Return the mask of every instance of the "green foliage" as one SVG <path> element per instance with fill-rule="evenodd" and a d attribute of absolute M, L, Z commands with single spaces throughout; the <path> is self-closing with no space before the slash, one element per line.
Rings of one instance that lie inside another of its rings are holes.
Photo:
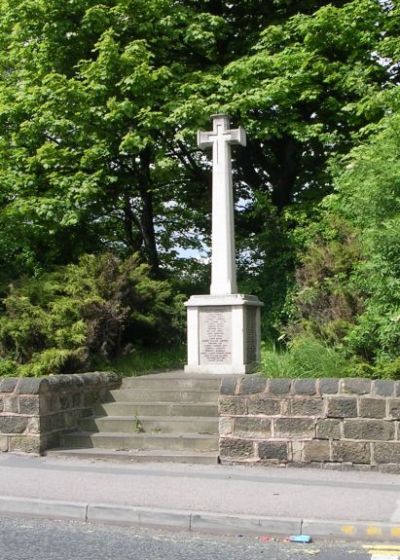
<path fill-rule="evenodd" d="M 265 346 L 262 348 L 261 371 L 266 377 L 280 377 L 297 378 L 312 377 L 316 378 L 323 377 L 345 377 L 349 375 L 349 365 L 343 353 L 312 336 L 303 336 L 297 337 L 291 342 L 286 350 L 282 350 Z"/>
<path fill-rule="evenodd" d="M 209 267 L 193 258 L 182 258 L 182 249 L 191 253 L 210 243 L 210 163 L 194 142 L 197 129 L 209 126 L 210 113 L 225 111 L 247 128 L 249 148 L 233 150 L 234 163 L 239 283 L 241 291 L 258 294 L 265 303 L 263 336 L 276 340 L 282 320 L 288 321 L 287 336 L 316 338 L 348 355 L 353 367 L 395 376 L 399 342 L 399 313 L 398 110 L 400 12 L 398 3 L 369 0 L 305 0 L 289 1 L 241 0 L 235 3 L 205 0 L 76 0 L 68 3 L 52 0 L 0 0 L 0 293 L 4 309 L 0 318 L 1 372 L 41 373 L 49 371 L 74 371 L 86 367 L 94 357 L 118 355 L 129 341 L 162 343 L 160 332 L 171 332 L 171 342 L 184 328 L 182 297 L 172 298 L 171 285 L 154 280 L 171 278 L 175 292 L 202 293 L 208 288 Z M 128 257 L 135 253 L 150 266 L 149 274 Z M 335 187 L 336 192 L 322 208 L 318 205 Z"/>
<path fill-rule="evenodd" d="M 168 282 L 151 279 L 148 274 L 148 266 L 142 263 L 134 256 L 122 261 L 108 253 L 97 256 L 87 255 L 82 257 L 77 265 L 67 265 L 33 279 L 24 279 L 10 289 L 9 293 L 3 300 L 4 312 L 0 319 L 0 356 L 4 359 L 2 371 L 9 374 L 13 364 L 20 375 L 37 375 L 78 371 L 90 367 L 95 357 L 100 355 L 108 359 L 133 351 L 137 345 L 164 344 L 176 342 L 180 337 L 179 322 L 181 303 L 180 298 L 172 295 Z"/>
<path fill-rule="evenodd" d="M 400 233 L 400 119 L 398 114 L 391 114 L 384 118 L 370 139 L 353 150 L 342 162 L 335 165 L 336 183 L 336 193 L 325 201 L 325 213 L 314 234 L 297 273 L 297 286 L 293 298 L 293 310 L 288 331 L 294 339 L 303 332 L 310 332 L 339 346 L 353 362 L 353 372 L 361 374 L 368 373 L 383 377 L 399 377 L 400 321 L 400 253 L 398 240 Z"/>

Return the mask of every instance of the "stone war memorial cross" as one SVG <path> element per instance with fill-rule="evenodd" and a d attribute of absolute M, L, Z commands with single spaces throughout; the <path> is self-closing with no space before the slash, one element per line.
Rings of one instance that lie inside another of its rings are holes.
<path fill-rule="evenodd" d="M 198 131 L 198 145 L 201 149 L 212 148 L 213 165 L 212 170 L 212 250 L 211 261 L 212 267 L 210 295 L 193 295 L 187 302 L 188 362 L 185 368 L 186 373 L 241 374 L 254 372 L 260 359 L 260 309 L 262 304 L 256 296 L 237 294 L 235 254 L 234 223 L 234 204 L 231 159 L 231 144 L 246 146 L 246 134 L 244 128 L 230 129 L 230 118 L 224 114 L 213 115 L 213 130 L 209 132 Z"/>

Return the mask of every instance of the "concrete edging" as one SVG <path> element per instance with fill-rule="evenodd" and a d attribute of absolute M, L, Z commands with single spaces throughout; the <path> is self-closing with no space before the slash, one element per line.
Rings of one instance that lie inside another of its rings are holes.
<path fill-rule="evenodd" d="M 160 509 L 97 503 L 89 504 L 84 503 L 1 496 L 0 501 L 0 514 L 53 518 L 93 523 L 100 523 L 155 528 L 173 528 L 197 533 L 220 534 L 263 535 L 287 537 L 294 534 L 306 534 L 314 538 L 330 538 L 344 540 L 368 540 L 400 543 L 400 526 L 390 523 L 342 520 L 321 520 L 267 517 L 235 514 L 230 515 L 211 512 L 194 512 L 182 510 L 166 510 Z"/>

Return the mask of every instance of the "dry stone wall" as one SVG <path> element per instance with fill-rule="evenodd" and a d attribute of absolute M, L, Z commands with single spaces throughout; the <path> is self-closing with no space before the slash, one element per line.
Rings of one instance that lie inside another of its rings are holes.
<path fill-rule="evenodd" d="M 220 457 L 222 462 L 291 466 L 313 466 L 325 468 L 357 468 L 365 470 L 379 470 L 387 472 L 400 472 L 400 382 L 380 380 L 354 379 L 267 379 L 253 375 L 227 378 L 222 381 L 220 400 Z"/>
<path fill-rule="evenodd" d="M 19 451 L 31 453 L 40 453 L 51 447 L 58 446 L 61 433 L 75 429 L 78 425 L 79 419 L 92 414 L 92 407 L 104 397 L 110 389 L 119 386 L 121 380 L 115 373 L 103 372 L 66 375 L 55 375 L 39 378 L 4 378 L 0 380 L 0 452 L 13 451 Z"/>

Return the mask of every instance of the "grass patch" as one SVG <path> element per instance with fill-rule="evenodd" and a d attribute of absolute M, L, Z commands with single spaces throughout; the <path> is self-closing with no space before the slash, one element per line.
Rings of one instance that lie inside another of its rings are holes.
<path fill-rule="evenodd" d="M 154 372 L 171 370 L 176 369 L 183 369 L 186 357 L 186 347 L 182 345 L 180 346 L 164 348 L 157 347 L 151 348 L 138 348 L 129 355 L 120 357 L 112 361 L 107 361 L 103 360 L 96 363 L 96 368 L 114 371 L 126 377 L 143 375 Z"/>
<path fill-rule="evenodd" d="M 261 369 L 260 373 L 266 377 L 308 378 L 335 377 L 345 377 L 351 375 L 349 368 L 349 363 L 341 352 L 326 345 L 314 338 L 310 337 L 302 337 L 294 340 L 287 349 L 281 350 L 271 345 L 263 344 L 261 354 Z"/>

